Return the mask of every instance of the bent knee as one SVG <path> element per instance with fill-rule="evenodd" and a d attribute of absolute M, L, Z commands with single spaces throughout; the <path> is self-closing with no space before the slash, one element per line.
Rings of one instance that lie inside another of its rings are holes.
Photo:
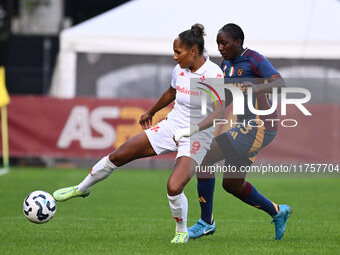
<path fill-rule="evenodd" d="M 123 163 L 121 159 L 122 159 L 122 156 L 119 155 L 119 153 L 116 153 L 114 152 L 109 155 L 109 159 L 114 165 L 119 166 L 123 165 Z"/>
<path fill-rule="evenodd" d="M 171 180 L 169 180 L 167 184 L 167 191 L 169 196 L 175 196 L 183 192 L 183 190 L 184 186 L 179 183 L 177 183 Z"/>
<path fill-rule="evenodd" d="M 229 193 L 233 194 L 234 190 L 232 186 L 228 185 L 228 183 L 224 181 L 223 181 L 222 185 L 224 190 Z"/>
<path fill-rule="evenodd" d="M 115 165 L 119 167 L 131 161 L 132 161 L 131 156 L 131 154 L 127 153 L 125 150 L 117 149 L 109 155 L 109 160 Z"/>
<path fill-rule="evenodd" d="M 222 183 L 222 185 L 225 191 L 231 194 L 236 196 L 242 192 L 244 188 L 244 182 L 235 182 L 235 180 L 225 179 L 224 179 Z"/>

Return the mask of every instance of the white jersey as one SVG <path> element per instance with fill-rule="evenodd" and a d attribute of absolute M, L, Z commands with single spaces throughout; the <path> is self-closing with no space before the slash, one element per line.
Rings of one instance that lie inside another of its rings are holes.
<path fill-rule="evenodd" d="M 190 137 L 182 137 L 177 146 L 173 138 L 176 131 L 181 128 L 187 128 L 192 124 L 197 124 L 206 118 L 213 110 L 213 101 L 210 96 L 203 94 L 207 91 L 213 95 L 216 101 L 218 101 L 216 94 L 204 85 L 196 83 L 190 84 L 190 78 L 199 78 L 203 80 L 207 78 L 219 78 L 223 79 L 223 75 L 222 70 L 207 57 L 206 61 L 197 71 L 193 73 L 188 69 L 182 69 L 178 64 L 174 69 L 172 76 L 171 86 L 177 90 L 176 95 L 175 104 L 173 110 L 168 114 L 167 119 L 162 121 L 155 126 L 144 131 L 157 155 L 174 151 L 178 151 L 176 158 L 186 156 L 192 158 L 199 166 L 210 147 L 213 136 L 214 127 L 203 130 Z M 209 80 L 204 82 L 209 83 L 219 95 L 222 100 L 224 99 L 224 89 L 215 87 Z M 206 114 L 202 114 L 201 101 L 204 95 L 207 100 Z M 205 90 L 198 89 L 195 85 L 204 89 Z"/>
<path fill-rule="evenodd" d="M 209 60 L 209 57 L 206 57 L 206 61 L 197 71 L 193 73 L 188 69 L 183 69 L 178 65 L 174 68 L 171 82 L 171 86 L 176 89 L 176 96 L 174 108 L 167 116 L 169 120 L 177 126 L 177 128 L 186 128 L 190 126 L 190 124 L 198 124 L 208 116 L 213 110 L 213 100 L 207 93 L 200 89 L 196 88 L 190 82 L 190 78 L 199 78 L 205 82 L 204 79 L 209 78 L 219 78 L 223 79 L 223 72 L 219 66 Z M 208 139 L 212 139 L 212 134 L 215 128 L 211 127 L 198 133 L 204 132 Z M 202 99 L 203 95 L 207 100 L 207 114 L 202 114 Z M 210 84 L 216 91 L 222 100 L 224 100 L 224 89 L 215 87 L 211 84 Z M 208 88 L 197 83 L 198 87 L 202 87 L 210 92 L 218 103 L 217 95 Z"/>

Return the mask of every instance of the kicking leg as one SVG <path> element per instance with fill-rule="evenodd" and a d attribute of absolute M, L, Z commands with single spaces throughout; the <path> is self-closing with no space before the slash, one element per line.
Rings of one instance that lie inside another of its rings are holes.
<path fill-rule="evenodd" d="M 156 155 L 156 154 L 151 145 L 145 132 L 141 132 L 127 140 L 127 141 L 116 150 L 109 155 L 104 157 L 92 168 L 90 173 L 78 186 L 74 186 L 63 188 L 58 190 L 53 193 L 54 198 L 58 201 L 65 201 L 71 198 L 76 197 L 85 197 L 89 195 L 90 188 L 98 182 L 103 180 L 107 178 L 116 168 L 136 159 Z"/>

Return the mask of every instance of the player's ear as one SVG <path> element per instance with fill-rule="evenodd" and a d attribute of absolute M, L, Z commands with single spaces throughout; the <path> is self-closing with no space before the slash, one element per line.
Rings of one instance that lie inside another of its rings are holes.
<path fill-rule="evenodd" d="M 198 48 L 195 44 L 191 49 L 190 51 L 192 56 L 194 56 L 194 57 L 198 55 L 199 51 L 198 52 Z"/>
<path fill-rule="evenodd" d="M 240 39 L 238 39 L 235 41 L 235 45 L 239 47 L 243 46 L 242 45 L 242 40 Z"/>

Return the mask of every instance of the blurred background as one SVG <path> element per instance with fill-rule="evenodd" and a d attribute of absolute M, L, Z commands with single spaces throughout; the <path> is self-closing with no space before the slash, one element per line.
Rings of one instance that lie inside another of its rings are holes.
<path fill-rule="evenodd" d="M 105 0 L 0 0 L 0 66 L 4 66 L 6 71 L 6 86 L 11 98 L 8 110 L 9 151 L 12 165 L 35 165 L 69 167 L 85 167 L 113 150 L 131 136 L 142 130 L 137 123 L 140 115 L 157 100 L 168 87 L 175 64 L 172 58 L 172 42 L 180 32 L 190 28 L 195 23 L 202 23 L 206 29 L 206 50 L 213 61 L 219 65 L 222 60 L 217 50 L 216 35 L 219 29 L 227 23 L 235 23 L 241 26 L 245 34 L 244 46 L 259 52 L 268 58 L 286 80 L 288 86 L 308 88 L 313 96 L 307 107 L 313 116 L 305 116 L 297 109 L 288 107 L 288 115 L 280 118 L 296 119 L 299 124 L 294 128 L 281 127 L 275 140 L 258 155 L 257 162 L 290 163 L 312 163 L 339 162 L 340 150 L 340 118 L 339 114 L 340 74 L 340 0 L 330 0 L 273 1 L 267 0 L 252 1 L 200 0 L 174 0 L 170 1 L 148 0 L 115 1 Z M 136 167 L 172 167 L 174 154 L 138 161 Z M 155 117 L 154 123 L 165 117 L 171 108 L 166 108 Z"/>

